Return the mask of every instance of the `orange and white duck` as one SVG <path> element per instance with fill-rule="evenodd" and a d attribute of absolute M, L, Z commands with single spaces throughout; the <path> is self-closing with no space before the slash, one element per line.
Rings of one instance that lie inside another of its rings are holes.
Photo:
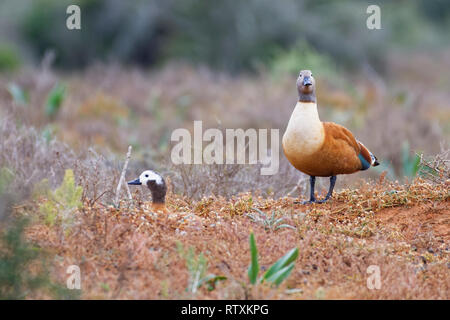
<path fill-rule="evenodd" d="M 322 203 L 328 200 L 332 195 L 336 180 L 337 174 L 349 174 L 368 169 L 369 167 L 379 165 L 377 159 L 360 141 L 356 140 L 352 133 L 343 126 L 330 122 L 322 122 L 319 118 L 315 90 L 315 81 L 310 70 L 302 70 L 297 80 L 297 87 L 299 98 L 290 119 L 282 140 L 282 144 L 285 156 L 294 167 L 300 171 L 309 175 L 311 188 L 310 195 L 310 200 L 303 203 Z M 317 200 L 314 195 L 315 179 L 317 177 L 330 177 L 330 188 L 324 200 Z"/>
<path fill-rule="evenodd" d="M 128 182 L 128 185 L 146 185 L 151 192 L 152 198 L 152 209 L 159 211 L 166 211 L 165 206 L 165 200 L 167 188 L 164 178 L 160 174 L 155 171 L 151 170 L 147 170 L 142 172 L 140 176 L 136 179 Z"/>

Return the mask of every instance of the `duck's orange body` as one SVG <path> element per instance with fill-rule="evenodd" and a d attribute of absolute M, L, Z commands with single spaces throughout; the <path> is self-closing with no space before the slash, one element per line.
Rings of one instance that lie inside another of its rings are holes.
<path fill-rule="evenodd" d="M 323 122 L 324 139 L 320 147 L 314 152 L 310 154 L 304 154 L 300 150 L 292 152 L 290 148 L 286 146 L 283 140 L 283 149 L 287 158 L 295 168 L 311 176 L 328 177 L 340 174 L 350 174 L 364 169 L 359 157 L 360 153 L 365 158 L 368 163 L 371 163 L 370 152 L 361 143 L 356 140 L 351 132 L 343 126 L 329 122 Z"/>
<path fill-rule="evenodd" d="M 315 94 L 314 79 L 309 70 L 302 70 L 296 83 L 299 93 L 299 99 L 292 114 L 282 141 L 284 154 L 292 165 L 297 169 L 311 176 L 311 202 L 317 202 L 314 196 L 314 187 L 315 177 L 331 177 L 330 188 L 325 201 L 331 196 L 337 174 L 349 174 L 378 165 L 377 159 L 361 142 L 357 141 L 351 132 L 343 126 L 329 122 L 321 122 L 318 113 Z"/>

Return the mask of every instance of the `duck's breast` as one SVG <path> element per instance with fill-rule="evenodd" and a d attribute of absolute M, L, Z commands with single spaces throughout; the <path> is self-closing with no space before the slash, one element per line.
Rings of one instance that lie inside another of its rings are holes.
<path fill-rule="evenodd" d="M 288 159 L 290 160 L 300 159 L 314 153 L 321 148 L 325 135 L 323 126 L 318 116 L 317 107 L 315 103 L 304 103 L 298 102 L 292 114 L 282 140 L 283 149 Z"/>
<path fill-rule="evenodd" d="M 343 127 L 333 123 L 323 122 L 324 138 L 320 148 L 309 154 L 296 153 L 292 154 L 289 150 L 285 151 L 286 156 L 293 166 L 305 173 L 314 176 L 323 176 L 323 177 L 341 174 L 346 174 L 353 173 L 361 169 L 361 162 L 358 157 L 359 151 L 359 146 L 350 131 Z M 284 143 L 282 148 L 285 148 Z"/>

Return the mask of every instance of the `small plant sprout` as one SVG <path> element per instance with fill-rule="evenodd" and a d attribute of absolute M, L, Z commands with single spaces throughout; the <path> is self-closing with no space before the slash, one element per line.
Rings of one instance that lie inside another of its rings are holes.
<path fill-rule="evenodd" d="M 264 281 L 271 282 L 273 285 L 278 286 L 289 276 L 293 269 L 297 258 L 299 253 L 298 248 L 294 248 L 277 261 L 257 280 L 257 277 L 259 272 L 258 253 L 255 239 L 253 233 L 250 233 L 250 244 L 251 262 L 248 269 L 248 274 L 250 283 L 253 284 L 263 283 Z"/>
<path fill-rule="evenodd" d="M 40 211 L 44 214 L 46 223 L 51 226 L 55 224 L 57 221 L 61 221 L 64 231 L 72 221 L 72 215 L 82 204 L 81 198 L 83 190 L 81 186 L 76 185 L 73 171 L 69 169 L 65 171 L 65 175 L 62 184 L 54 191 L 49 193 L 49 198 L 44 202 L 40 204 Z"/>
<path fill-rule="evenodd" d="M 253 221 L 259 223 L 267 230 L 275 231 L 279 229 L 284 228 L 297 229 L 293 226 L 288 224 L 284 224 L 281 222 L 283 222 L 285 218 L 284 217 L 278 218 L 276 219 L 275 209 L 274 211 L 273 209 L 271 216 L 268 216 L 267 214 L 256 208 L 251 208 L 254 210 L 259 214 L 255 214 L 247 213 L 246 216 L 248 217 Z"/>

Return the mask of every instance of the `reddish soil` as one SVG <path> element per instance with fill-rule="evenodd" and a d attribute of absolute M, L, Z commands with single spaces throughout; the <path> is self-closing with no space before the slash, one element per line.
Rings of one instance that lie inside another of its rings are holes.
<path fill-rule="evenodd" d="M 410 241 L 415 239 L 418 235 L 432 232 L 435 237 L 440 238 L 445 241 L 450 241 L 450 206 L 448 201 L 443 203 L 423 204 L 409 208 L 405 207 L 401 207 L 386 209 L 377 212 L 375 216 L 376 221 L 378 221 L 390 227 L 399 227 L 401 232 L 405 239 Z"/>

